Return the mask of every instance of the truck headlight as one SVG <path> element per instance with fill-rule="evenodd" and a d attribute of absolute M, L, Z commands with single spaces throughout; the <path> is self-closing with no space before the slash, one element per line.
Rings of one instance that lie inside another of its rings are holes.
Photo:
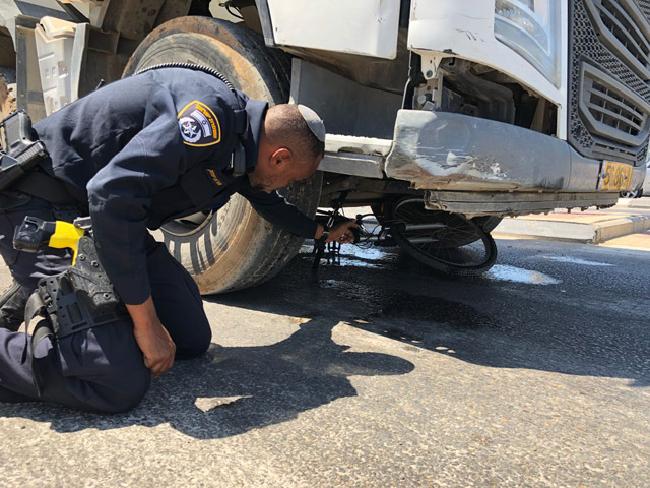
<path fill-rule="evenodd" d="M 495 35 L 497 39 L 510 47 L 526 59 L 550 81 L 560 87 L 560 68 L 558 48 L 558 43 L 560 28 L 560 16 L 559 1 L 553 0 L 496 0 L 495 11 Z"/>

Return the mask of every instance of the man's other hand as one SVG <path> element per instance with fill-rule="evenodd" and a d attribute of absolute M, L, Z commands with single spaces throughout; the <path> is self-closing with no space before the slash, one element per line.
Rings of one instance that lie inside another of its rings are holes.
<path fill-rule="evenodd" d="M 333 228 L 330 231 L 326 242 L 331 242 L 335 241 L 341 243 L 341 244 L 354 242 L 354 235 L 351 229 L 357 228 L 358 226 L 354 220 L 350 220 L 342 223 Z"/>
<path fill-rule="evenodd" d="M 166 372 L 173 366 L 176 352 L 176 346 L 167 330 L 158 318 L 151 297 L 149 297 L 144 303 L 137 305 L 126 305 L 134 325 L 134 336 L 137 344 L 143 354 L 145 366 L 150 369 L 153 375 L 157 376 Z"/>

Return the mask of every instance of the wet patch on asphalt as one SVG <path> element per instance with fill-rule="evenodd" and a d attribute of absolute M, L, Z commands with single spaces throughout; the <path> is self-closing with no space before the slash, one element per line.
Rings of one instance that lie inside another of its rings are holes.
<path fill-rule="evenodd" d="M 504 245 L 499 264 L 492 271 L 499 278 L 449 278 L 439 274 L 391 248 L 380 248 L 376 254 L 363 249 L 345 265 L 322 264 L 316 273 L 312 268 L 313 257 L 304 251 L 275 279 L 256 289 L 239 293 L 231 298 L 219 298 L 222 303 L 287 315 L 345 323 L 402 343 L 414 351 L 430 350 L 472 363 L 494 367 L 523 368 L 583 375 L 631 378 L 634 386 L 647 385 L 645 343 L 631 331 L 647 318 L 647 308 L 635 281 L 618 274 L 604 277 L 604 270 L 619 270 L 621 258 L 586 247 L 556 245 L 557 249 L 548 247 L 548 243 L 524 243 Z M 608 267 L 551 259 L 547 256 L 570 257 L 593 263 L 616 263 Z M 357 254 L 346 249 L 351 246 L 343 246 L 343 254 Z M 372 262 L 374 266 L 364 266 L 365 261 Z M 644 268 L 636 264 L 635 270 Z"/>
<path fill-rule="evenodd" d="M 484 273 L 484 277 L 489 280 L 498 281 L 502 281 L 532 285 L 556 285 L 562 283 L 562 281 L 549 276 L 541 272 L 509 265 L 494 265 L 491 269 Z"/>
<path fill-rule="evenodd" d="M 391 249 L 371 247 L 362 247 L 354 245 L 347 245 L 342 247 L 339 259 L 336 263 L 328 263 L 324 266 L 347 266 L 380 269 L 394 267 L 401 260 L 396 249 Z M 508 265 L 496 264 L 481 276 L 486 280 L 535 285 L 559 285 L 563 282 L 539 271 Z M 537 256 L 551 261 L 598 266 L 610 266 L 610 263 L 604 263 L 565 256 Z M 304 245 L 301 250 L 301 258 L 306 259 L 312 256 L 313 247 Z M 417 265 L 424 269 L 428 269 L 425 265 Z"/>
<path fill-rule="evenodd" d="M 383 317 L 392 319 L 405 318 L 410 320 L 432 322 L 443 322 L 456 327 L 467 328 L 473 328 L 485 326 L 495 326 L 497 321 L 491 317 L 462 302 L 449 300 L 440 296 L 415 294 L 400 290 L 385 288 L 374 288 L 361 283 L 357 283 L 329 279 L 320 281 L 318 286 L 322 289 L 334 291 L 338 299 L 364 304 L 366 313 L 361 318 L 365 319 Z"/>
<path fill-rule="evenodd" d="M 385 249 L 372 246 L 367 247 L 356 245 L 344 245 L 341 249 L 340 255 L 334 264 L 340 266 L 350 266 L 380 269 L 397 259 L 396 253 L 384 250 Z M 313 259 L 313 245 L 303 245 L 300 251 L 301 258 L 309 258 Z M 328 262 L 324 256 L 321 264 L 332 265 L 333 263 Z"/>

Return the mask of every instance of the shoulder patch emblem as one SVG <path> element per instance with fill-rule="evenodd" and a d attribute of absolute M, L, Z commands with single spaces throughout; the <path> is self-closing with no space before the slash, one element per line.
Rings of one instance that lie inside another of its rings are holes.
<path fill-rule="evenodd" d="M 178 114 L 178 121 L 181 134 L 185 144 L 192 146 L 207 146 L 219 143 L 221 138 L 221 131 L 219 122 L 213 111 L 204 103 L 194 100 L 185 106 Z"/>

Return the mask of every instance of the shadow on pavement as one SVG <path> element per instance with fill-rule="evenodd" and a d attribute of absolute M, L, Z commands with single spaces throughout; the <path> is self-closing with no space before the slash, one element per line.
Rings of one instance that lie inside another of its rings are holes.
<path fill-rule="evenodd" d="M 203 358 L 177 363 L 169 373 L 154 381 L 142 404 L 129 413 L 109 416 L 95 415 L 42 404 L 6 404 L 2 406 L 2 416 L 7 417 L 19 417 L 51 423 L 51 428 L 59 432 L 73 432 L 89 428 L 98 429 L 112 429 L 135 425 L 150 427 L 166 423 L 184 434 L 201 439 L 221 438 L 244 433 L 250 430 L 294 419 L 299 414 L 342 398 L 358 396 L 348 377 L 352 375 L 400 375 L 413 371 L 412 363 L 391 355 L 375 353 L 347 352 L 348 347 L 334 343 L 330 335 L 337 320 L 315 318 L 301 325 L 299 330 L 283 341 L 269 346 L 251 347 L 222 347 L 213 345 Z"/>
<path fill-rule="evenodd" d="M 456 279 L 442 278 L 411 260 L 389 255 L 384 262 L 356 257 L 357 265 L 323 267 L 317 275 L 312 275 L 309 256 L 304 255 L 293 261 L 275 280 L 257 288 L 214 298 L 218 303 L 285 315 L 308 316 L 330 314 L 355 326 L 418 347 L 455 357 L 469 363 L 500 368 L 521 368 L 567 374 L 631 379 L 631 386 L 650 386 L 650 339 L 645 326 L 650 309 L 619 302 L 620 298 L 613 302 L 611 296 L 632 297 L 640 291 L 630 282 L 630 290 L 618 287 L 613 293 L 593 278 L 593 290 L 580 285 L 572 289 L 569 283 L 559 286 L 533 286 L 476 279 Z M 564 267 L 563 272 L 570 274 L 570 268 Z"/>

